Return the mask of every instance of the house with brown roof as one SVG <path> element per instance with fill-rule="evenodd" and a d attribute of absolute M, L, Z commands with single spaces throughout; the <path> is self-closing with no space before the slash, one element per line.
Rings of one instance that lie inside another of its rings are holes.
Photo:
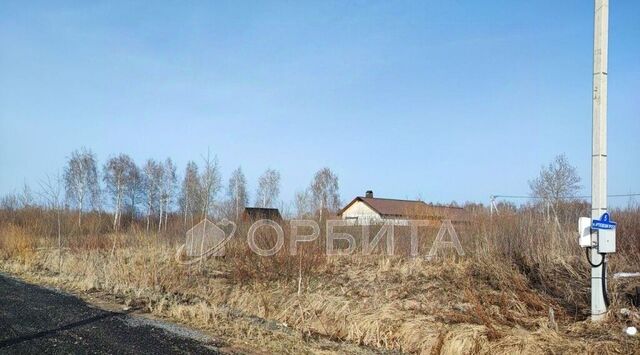
<path fill-rule="evenodd" d="M 382 223 L 386 221 L 393 221 L 398 224 L 408 223 L 408 220 L 441 220 L 448 219 L 454 222 L 468 222 L 468 216 L 466 212 L 463 208 L 428 204 L 422 201 L 416 200 L 407 200 L 383 198 L 378 198 L 373 196 L 373 192 L 369 189 L 364 196 L 359 196 L 355 198 L 341 210 L 338 214 L 342 219 L 352 221 L 356 224 L 369 224 Z"/>

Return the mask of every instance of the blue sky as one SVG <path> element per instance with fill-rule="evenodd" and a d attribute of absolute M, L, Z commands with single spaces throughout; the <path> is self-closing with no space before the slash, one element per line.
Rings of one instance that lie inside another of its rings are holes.
<path fill-rule="evenodd" d="M 147 158 L 173 157 L 181 171 L 188 160 L 199 162 L 208 149 L 218 156 L 225 179 L 236 166 L 242 165 L 253 193 L 259 173 L 270 167 L 282 172 L 282 199 L 289 201 L 295 191 L 307 187 L 315 171 L 327 165 L 339 175 L 343 201 L 372 188 L 379 197 L 416 198 L 437 202 L 487 201 L 490 194 L 528 194 L 528 181 L 557 154 L 565 153 L 582 176 L 585 194 L 589 194 L 590 172 L 593 2 L 577 1 L 405 1 L 169 2 L 47 2 L 2 1 L 0 13 L 0 194 L 20 190 L 23 182 L 35 186 L 38 180 L 61 169 L 71 151 L 86 145 L 102 160 L 123 151 L 141 163 Z M 640 2 L 613 0 L 610 10 L 609 101 L 609 193 L 640 193 Z"/>

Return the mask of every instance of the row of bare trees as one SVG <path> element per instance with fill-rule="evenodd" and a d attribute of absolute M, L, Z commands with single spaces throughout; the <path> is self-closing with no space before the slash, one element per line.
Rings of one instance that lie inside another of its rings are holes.
<path fill-rule="evenodd" d="M 106 160 L 100 169 L 95 155 L 90 149 L 82 148 L 71 153 L 64 168 L 62 176 L 56 179 L 48 178 L 41 183 L 43 203 L 49 205 L 54 204 L 58 209 L 67 208 L 77 212 L 77 224 L 82 227 L 83 215 L 88 211 L 111 211 L 113 231 L 121 229 L 123 216 L 142 220 L 147 230 L 166 230 L 170 214 L 179 214 L 185 225 L 191 225 L 203 218 L 215 216 L 238 220 L 250 200 L 246 177 L 241 166 L 232 171 L 226 186 L 226 196 L 219 196 L 224 188 L 218 159 L 207 154 L 200 166 L 194 161 L 189 161 L 179 182 L 176 164 L 169 158 L 162 161 L 148 159 L 140 167 L 128 154 L 119 154 Z M 328 211 L 337 211 L 340 203 L 338 176 L 328 168 L 323 168 L 316 173 L 308 188 L 296 194 L 294 204 L 299 216 L 319 215 L 323 219 Z M 284 206 L 280 199 L 281 174 L 276 170 L 269 168 L 258 179 L 255 194 L 255 206 L 269 208 Z M 15 205 L 19 202 L 22 207 L 36 203 L 26 183 L 23 194 L 12 197 L 5 195 L 3 205 Z M 64 191 L 66 198 L 55 197 L 54 191 Z"/>

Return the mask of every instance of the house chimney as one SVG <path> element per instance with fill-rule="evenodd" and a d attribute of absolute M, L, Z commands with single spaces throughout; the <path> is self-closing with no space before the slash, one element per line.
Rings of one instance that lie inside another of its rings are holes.
<path fill-rule="evenodd" d="M 367 190 L 365 196 L 367 198 L 373 198 L 373 191 L 371 190 Z"/>

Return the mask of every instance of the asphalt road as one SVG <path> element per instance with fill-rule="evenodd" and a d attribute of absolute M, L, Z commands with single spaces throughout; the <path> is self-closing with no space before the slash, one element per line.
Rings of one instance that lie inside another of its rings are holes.
<path fill-rule="evenodd" d="M 76 297 L 45 288 L 25 283 L 0 274 L 0 354 L 40 354 L 44 353 L 105 354 L 151 353 L 156 354 L 183 354 L 187 353 L 208 354 L 218 354 L 217 349 L 199 340 L 196 333 L 174 325 L 144 319 L 130 315 L 93 308 Z"/>

